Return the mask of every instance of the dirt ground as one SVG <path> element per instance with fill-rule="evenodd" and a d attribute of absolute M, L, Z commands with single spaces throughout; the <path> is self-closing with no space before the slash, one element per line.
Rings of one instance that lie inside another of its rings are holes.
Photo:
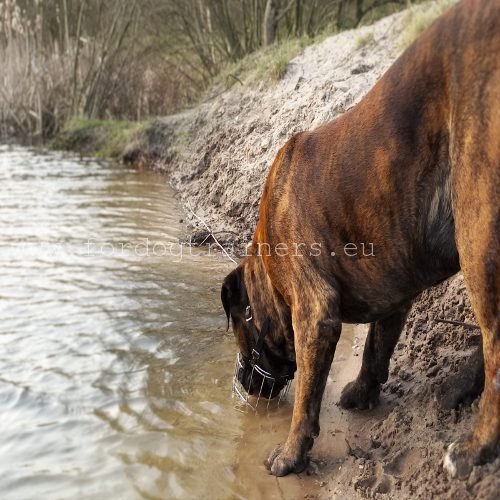
<path fill-rule="evenodd" d="M 430 6 L 420 6 L 414 10 L 385 18 L 371 26 L 338 34 L 306 49 L 302 55 L 291 61 L 287 73 L 279 83 L 256 88 L 239 83 L 228 91 L 215 88 L 204 104 L 184 114 L 156 121 L 126 153 L 125 157 L 129 162 L 142 163 L 167 171 L 186 209 L 195 239 L 202 240 L 207 232 L 200 218 L 216 233 L 230 251 L 250 240 L 256 221 L 261 190 L 267 172 L 278 149 L 293 133 L 314 127 L 337 116 L 357 103 L 401 52 L 404 36 L 412 16 Z M 415 303 L 393 358 L 389 381 L 384 386 L 379 407 L 365 412 L 340 412 L 347 423 L 348 458 L 328 460 L 328 452 L 321 451 L 321 461 L 314 463 L 318 448 L 313 449 L 313 467 L 308 473 L 317 475 L 319 490 L 304 496 L 331 498 L 416 498 L 491 499 L 500 497 L 500 458 L 491 464 L 475 468 L 468 481 L 450 480 L 442 467 L 443 454 L 448 445 L 471 430 L 477 411 L 478 400 L 474 393 L 475 369 L 479 362 L 480 336 L 478 330 L 435 322 L 436 317 L 475 323 L 461 274 L 422 294 Z M 326 389 L 322 433 L 334 433 L 336 424 L 327 417 L 337 414 L 338 391 Z M 361 334 L 353 348 L 361 354 L 363 339 Z"/>
<path fill-rule="evenodd" d="M 482 371 L 479 361 L 480 335 L 478 330 L 435 322 L 434 318 L 445 318 L 471 323 L 476 323 L 461 274 L 423 293 L 414 304 L 392 360 L 389 380 L 383 387 L 380 406 L 375 409 L 362 412 L 347 412 L 347 437 L 351 450 L 350 456 L 342 466 L 342 470 L 330 479 L 322 479 L 322 498 L 354 498 L 359 497 L 404 499 L 409 498 L 498 499 L 500 494 L 500 457 L 493 463 L 475 468 L 467 481 L 451 480 L 442 467 L 443 454 L 448 445 L 471 431 L 478 406 L 476 373 Z M 325 401 L 326 406 L 337 402 Z"/>

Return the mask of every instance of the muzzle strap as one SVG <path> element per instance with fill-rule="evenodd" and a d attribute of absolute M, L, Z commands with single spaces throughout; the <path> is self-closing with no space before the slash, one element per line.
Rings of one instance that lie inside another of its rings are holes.
<path fill-rule="evenodd" d="M 259 331 L 256 326 L 251 315 L 250 314 L 250 318 L 245 320 L 249 323 L 255 342 L 255 346 L 252 350 L 252 357 L 255 361 L 261 358 L 264 346 L 264 341 L 269 331 L 270 320 L 267 317 L 264 321 L 261 330 Z"/>
<path fill-rule="evenodd" d="M 252 312 L 251 307 L 247 305 L 245 312 L 245 319 L 248 324 L 255 342 L 255 346 L 252 350 L 251 357 L 251 362 L 255 363 L 259 360 L 263 369 L 270 373 L 274 377 L 285 377 L 289 379 L 293 379 L 296 368 L 296 363 L 288 363 L 286 369 L 286 373 L 276 374 L 271 363 L 269 361 L 264 348 L 264 341 L 270 330 L 270 320 L 266 317 L 260 330 L 255 325 Z"/>

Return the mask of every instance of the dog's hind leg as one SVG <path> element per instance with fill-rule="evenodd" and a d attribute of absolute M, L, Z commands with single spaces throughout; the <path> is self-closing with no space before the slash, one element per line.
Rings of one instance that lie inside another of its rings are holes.
<path fill-rule="evenodd" d="M 483 90 L 477 105 L 479 112 L 477 118 L 471 111 L 472 121 L 464 111 L 464 118 L 459 121 L 456 134 L 456 143 L 452 149 L 453 168 L 453 207 L 456 230 L 456 238 L 461 266 L 474 311 L 482 332 L 485 376 L 484 389 L 479 406 L 479 411 L 472 436 L 468 439 L 450 445 L 444 464 L 451 476 L 466 478 L 474 465 L 493 460 L 500 452 L 500 144 L 499 140 L 500 128 L 500 93 L 497 86 L 500 81 L 500 70 L 497 70 L 497 81 L 495 85 L 477 86 Z M 487 96 L 496 97 L 488 103 Z"/>
<path fill-rule="evenodd" d="M 364 349 L 362 366 L 356 379 L 345 387 L 341 394 L 340 405 L 346 409 L 366 409 L 375 406 L 378 402 L 381 384 L 385 383 L 388 378 L 390 359 L 399 338 L 411 304 L 402 307 L 390 316 L 379 321 L 373 322 L 370 326 Z"/>
<path fill-rule="evenodd" d="M 319 416 L 322 398 L 336 347 L 341 331 L 341 324 L 338 306 L 338 296 L 335 291 L 326 286 L 318 293 L 320 286 L 315 288 L 314 297 L 305 297 L 302 292 L 299 304 L 292 308 L 292 312 L 297 369 L 295 387 L 295 398 L 291 425 L 288 437 L 284 445 L 279 445 L 271 454 L 266 462 L 267 467 L 275 476 L 283 476 L 292 472 L 301 472 L 308 464 L 308 453 L 312 446 L 315 438 L 319 435 Z"/>
<path fill-rule="evenodd" d="M 493 460 L 500 453 L 500 267 L 499 242 L 500 214 L 493 206 L 495 214 L 484 214 L 480 228 L 470 240 L 469 248 L 463 244 L 461 252 L 462 267 L 475 313 L 482 330 L 485 375 L 484 388 L 479 407 L 479 411 L 472 437 L 452 444 L 449 448 L 444 461 L 445 467 L 452 477 L 467 478 L 473 466 Z M 489 226 L 484 223 L 493 217 L 497 221 Z"/>

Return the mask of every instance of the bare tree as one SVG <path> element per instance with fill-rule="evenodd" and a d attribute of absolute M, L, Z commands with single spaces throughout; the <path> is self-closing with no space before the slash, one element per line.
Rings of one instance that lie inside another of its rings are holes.
<path fill-rule="evenodd" d="M 263 26 L 263 45 L 266 46 L 273 44 L 276 38 L 277 23 L 277 19 L 276 0 L 267 0 L 265 9 L 264 13 Z"/>
<path fill-rule="evenodd" d="M 23 134 L 51 135 L 71 116 L 84 115 L 88 117 L 142 119 L 152 113 L 166 114 L 195 101 L 226 64 L 232 63 L 255 51 L 294 36 L 314 37 L 321 31 L 354 27 L 376 12 L 387 11 L 387 7 L 405 6 L 409 0 L 128 0 L 0 0 L 0 60 L 2 64 L 0 79 L 0 126 L 14 129 Z"/>

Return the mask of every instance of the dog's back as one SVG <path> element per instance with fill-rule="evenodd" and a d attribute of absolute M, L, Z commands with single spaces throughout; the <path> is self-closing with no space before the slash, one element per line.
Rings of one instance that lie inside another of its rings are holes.
<path fill-rule="evenodd" d="M 337 119 L 314 130 L 296 135 L 283 147 L 270 172 L 261 203 L 260 222 L 255 235 L 263 234 L 268 243 L 293 242 L 320 243 L 325 251 L 313 261 L 343 285 L 344 319 L 350 321 L 371 321 L 426 288 L 458 271 L 464 259 L 460 233 L 470 246 L 478 237 L 464 232 L 470 219 L 474 231 L 479 229 L 472 212 L 480 210 L 475 201 L 480 198 L 489 217 L 498 217 L 499 192 L 500 82 L 498 64 L 500 49 L 500 1 L 466 0 L 453 7 L 404 53 L 359 104 Z M 330 250 L 336 251 L 350 243 L 374 244 L 376 258 L 332 258 Z M 275 259 L 269 270 L 279 283 L 283 259 Z"/>

